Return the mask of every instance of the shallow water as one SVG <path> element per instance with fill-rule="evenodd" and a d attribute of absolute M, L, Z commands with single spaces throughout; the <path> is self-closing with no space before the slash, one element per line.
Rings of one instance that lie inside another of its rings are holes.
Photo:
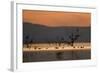
<path fill-rule="evenodd" d="M 47 51 L 33 52 L 34 51 L 30 52 L 23 52 L 23 62 L 35 62 L 48 61 L 55 61 L 68 60 L 77 60 L 86 59 L 90 59 L 91 57 L 91 51 L 89 50 L 85 50 L 87 51 L 62 51 L 60 52 L 56 51 L 58 52 L 52 51 L 48 51 L 47 53 Z"/>

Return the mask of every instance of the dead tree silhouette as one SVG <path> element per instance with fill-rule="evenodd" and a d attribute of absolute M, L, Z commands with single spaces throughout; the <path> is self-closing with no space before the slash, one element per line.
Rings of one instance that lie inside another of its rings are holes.
<path fill-rule="evenodd" d="M 72 48 L 76 48 L 74 46 L 75 41 L 79 39 L 80 35 L 79 33 L 79 29 L 78 27 L 75 31 L 75 33 L 71 33 L 70 37 L 69 35 L 70 42 L 67 42 L 72 46 L 74 47 Z M 78 59 L 78 57 L 77 52 L 72 51 L 72 59 Z"/>
<path fill-rule="evenodd" d="M 26 48 L 29 48 L 29 36 L 27 35 L 26 34 L 25 39 Z"/>
<path fill-rule="evenodd" d="M 33 42 L 32 39 L 31 40 L 28 34 L 25 38 L 26 49 L 27 48 L 31 48 Z"/>
<path fill-rule="evenodd" d="M 79 33 L 79 29 L 78 27 L 75 31 L 75 33 L 72 32 L 69 36 L 70 41 L 67 43 L 72 46 L 73 46 L 76 40 L 78 40 L 79 36 L 80 37 Z"/>

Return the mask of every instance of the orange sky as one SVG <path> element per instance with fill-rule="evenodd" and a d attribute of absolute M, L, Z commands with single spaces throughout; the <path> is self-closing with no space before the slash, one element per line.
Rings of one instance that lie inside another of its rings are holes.
<path fill-rule="evenodd" d="M 41 24 L 47 26 L 54 26 L 52 27 L 57 26 L 76 26 L 85 27 L 90 26 L 91 22 L 91 14 L 89 13 L 85 13 L 71 12 L 59 12 L 47 11 L 43 11 L 29 10 L 23 10 L 23 21 L 25 22 L 29 22 L 37 24 Z"/>

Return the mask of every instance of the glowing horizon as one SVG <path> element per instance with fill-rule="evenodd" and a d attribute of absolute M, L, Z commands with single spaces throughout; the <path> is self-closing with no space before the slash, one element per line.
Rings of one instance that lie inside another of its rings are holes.
<path fill-rule="evenodd" d="M 42 25 L 54 27 L 59 26 L 74 26 L 83 27 L 87 27 L 91 25 L 91 14 L 90 13 L 78 12 L 62 12 L 58 11 L 60 12 L 52 11 L 44 11 L 30 10 L 23 10 L 23 22 L 27 22 L 31 23 L 35 24 L 33 23 L 37 24 L 41 24 Z"/>

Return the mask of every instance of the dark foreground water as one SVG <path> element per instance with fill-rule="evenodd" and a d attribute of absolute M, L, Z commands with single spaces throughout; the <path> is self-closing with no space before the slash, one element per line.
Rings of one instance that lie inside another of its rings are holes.
<path fill-rule="evenodd" d="M 83 51 L 69 51 L 59 52 L 47 51 L 49 52 L 46 51 L 42 52 L 44 51 L 40 52 L 42 51 L 38 52 L 23 52 L 23 62 L 35 62 L 48 61 L 55 61 L 68 60 L 76 60 L 87 59 L 91 59 L 91 51 L 90 50 L 87 50 Z"/>

